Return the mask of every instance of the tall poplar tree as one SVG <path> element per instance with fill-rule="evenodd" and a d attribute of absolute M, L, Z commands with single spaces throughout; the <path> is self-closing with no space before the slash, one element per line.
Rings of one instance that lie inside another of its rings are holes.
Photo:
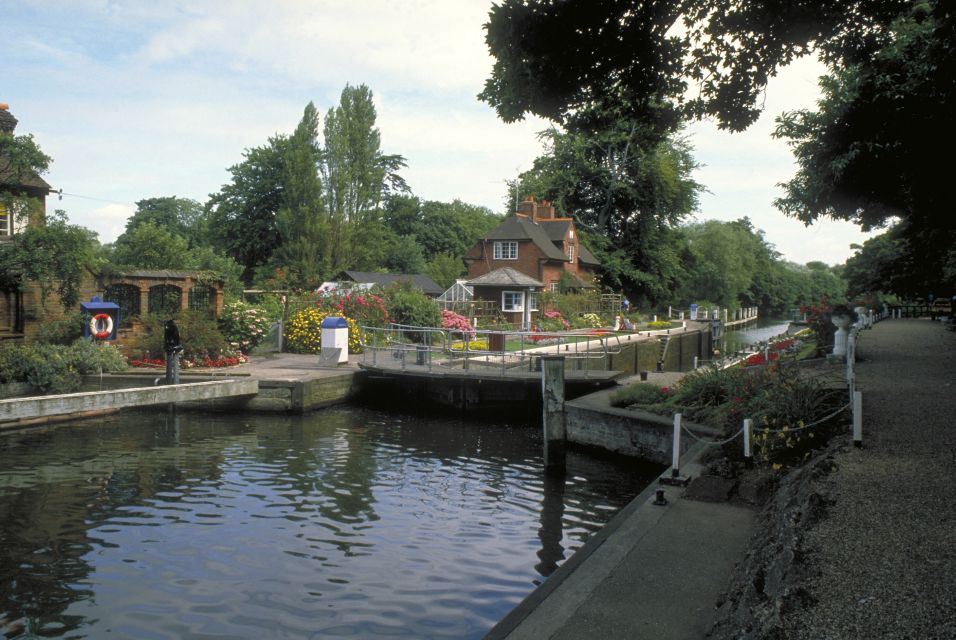
<path fill-rule="evenodd" d="M 383 235 L 381 227 L 381 205 L 386 195 L 393 191 L 407 192 L 407 185 L 396 172 L 406 165 L 403 156 L 383 154 L 380 147 L 380 133 L 375 124 L 377 116 L 370 89 L 365 85 L 354 87 L 347 85 L 342 92 L 339 106 L 328 111 L 324 125 L 324 148 L 320 159 L 332 244 L 332 266 L 334 271 L 353 265 L 360 250 L 371 250 Z"/>
<path fill-rule="evenodd" d="M 332 271 L 332 246 L 329 221 L 318 171 L 320 155 L 318 139 L 319 113 L 311 101 L 305 108 L 302 119 L 291 137 L 286 141 L 283 156 L 281 204 L 276 216 L 277 227 L 281 242 L 273 257 L 275 263 L 288 269 L 290 280 L 296 286 L 310 286 L 318 283 Z"/>

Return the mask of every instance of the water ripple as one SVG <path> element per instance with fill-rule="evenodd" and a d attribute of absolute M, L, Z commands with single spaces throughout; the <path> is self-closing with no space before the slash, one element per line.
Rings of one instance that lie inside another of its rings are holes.
<path fill-rule="evenodd" d="M 0 590 L 4 595 L 0 621 L 15 621 L 25 636 L 173 638 L 272 637 L 304 638 L 400 636 L 422 638 L 478 638 L 608 520 L 658 472 L 654 466 L 624 465 L 571 454 L 565 482 L 544 477 L 537 428 L 419 419 L 348 408 L 325 411 L 302 417 L 266 416 L 254 419 L 196 414 L 130 413 L 49 431 L 0 437 Z"/>

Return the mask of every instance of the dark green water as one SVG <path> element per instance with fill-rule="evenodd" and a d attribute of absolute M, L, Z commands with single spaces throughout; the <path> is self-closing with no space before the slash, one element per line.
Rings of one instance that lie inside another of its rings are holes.
<path fill-rule="evenodd" d="M 0 630 L 8 637 L 118 638 L 331 638 L 336 637 L 479 638 L 655 477 L 659 466 L 607 461 L 572 452 L 564 481 L 543 477 L 539 429 L 397 416 L 345 407 L 300 417 L 135 413 L 0 437 Z"/>

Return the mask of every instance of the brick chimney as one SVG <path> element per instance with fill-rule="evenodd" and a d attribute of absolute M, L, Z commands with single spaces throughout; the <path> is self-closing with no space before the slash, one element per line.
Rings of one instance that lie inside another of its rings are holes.
<path fill-rule="evenodd" d="M 535 215 L 535 220 L 548 220 L 556 218 L 555 208 L 551 202 L 546 200 L 543 200 L 537 204 Z"/>
<path fill-rule="evenodd" d="M 18 121 L 10 112 L 8 103 L 0 103 L 0 133 L 7 134 L 12 134 L 16 127 Z"/>
<path fill-rule="evenodd" d="M 518 204 L 517 208 L 517 212 L 522 214 L 527 215 L 533 218 L 535 214 L 536 204 L 533 196 L 527 196 L 522 202 Z"/>

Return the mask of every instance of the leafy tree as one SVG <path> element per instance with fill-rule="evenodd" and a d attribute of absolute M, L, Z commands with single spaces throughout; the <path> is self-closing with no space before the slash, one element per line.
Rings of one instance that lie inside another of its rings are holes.
<path fill-rule="evenodd" d="M 505 0 L 491 9 L 486 41 L 496 63 L 480 97 L 493 106 L 504 121 L 513 121 L 531 113 L 562 122 L 572 119 L 580 109 L 602 103 L 621 105 L 630 117 L 647 122 L 679 115 L 714 115 L 721 127 L 742 130 L 758 118 L 764 88 L 776 71 L 800 56 L 816 53 L 831 65 L 862 60 L 892 38 L 888 28 L 895 16 L 913 4 L 904 0 L 821 0 L 816 2 L 721 0 L 689 0 L 678 2 L 595 0 Z"/>
<path fill-rule="evenodd" d="M 938 159 L 939 140 L 956 139 L 956 127 L 950 114 L 956 105 L 956 55 L 956 15 L 942 3 L 914 2 L 888 28 L 889 41 L 866 59 L 837 68 L 820 82 L 824 94 L 816 110 L 791 111 L 778 119 L 777 136 L 788 140 L 800 167 L 795 177 L 785 185 L 786 195 L 775 203 L 786 214 L 810 223 L 822 216 L 856 222 L 865 230 L 879 227 L 892 217 L 910 218 L 915 224 L 954 227 L 951 217 L 943 213 L 949 208 L 948 167 Z"/>
<path fill-rule="evenodd" d="M 449 254 L 439 253 L 425 266 L 424 271 L 433 281 L 446 289 L 452 286 L 455 282 L 465 271 L 461 258 Z"/>
<path fill-rule="evenodd" d="M 223 186 L 220 192 L 212 195 L 206 205 L 207 227 L 210 238 L 214 246 L 220 247 L 243 267 L 243 278 L 246 283 L 251 283 L 256 268 L 269 262 L 281 239 L 276 220 L 276 214 L 281 206 L 284 169 L 282 160 L 287 140 L 280 136 L 275 136 L 264 146 L 246 150 L 242 162 L 230 168 L 231 182 Z"/>
<path fill-rule="evenodd" d="M 167 229 L 171 233 L 187 239 L 192 247 L 198 240 L 195 232 L 203 216 L 203 206 L 194 200 L 172 196 L 173 197 L 159 197 L 144 199 L 137 202 L 137 210 L 126 222 L 125 235 L 131 232 L 141 224 L 150 223 L 158 227 Z"/>
<path fill-rule="evenodd" d="M 319 164 L 323 180 L 332 241 L 332 270 L 338 271 L 351 265 L 372 231 L 368 224 L 380 221 L 382 200 L 391 193 L 407 191 L 407 186 L 397 172 L 406 165 L 403 156 L 384 154 L 380 148 L 380 133 L 375 125 L 376 113 L 370 89 L 364 85 L 354 87 L 347 85 L 341 95 L 339 106 L 328 111 L 324 126 L 324 145 Z"/>
<path fill-rule="evenodd" d="M 185 237 L 171 231 L 166 227 L 151 221 L 141 221 L 119 237 L 114 244 L 110 261 L 116 266 L 149 269 L 187 269 L 189 246 Z"/>
<path fill-rule="evenodd" d="M 332 248 L 328 218 L 324 206 L 322 187 L 318 172 L 320 153 L 318 138 L 319 113 L 311 101 L 305 108 L 303 117 L 292 136 L 288 140 L 284 150 L 281 201 L 277 216 L 277 227 L 281 240 L 272 261 L 287 268 L 294 286 L 305 287 L 317 284 L 331 271 Z"/>
<path fill-rule="evenodd" d="M 67 311 L 78 304 L 80 282 L 85 271 L 95 265 L 96 234 L 88 229 L 69 223 L 65 212 L 58 210 L 14 236 L 12 241 L 0 244 L 0 262 L 3 266 L 0 281 L 5 290 L 22 289 L 27 280 L 36 283 L 41 290 L 41 304 L 45 306 L 48 296 L 55 291 L 63 308 Z"/>
<path fill-rule="evenodd" d="M 563 132 L 553 128 L 542 133 L 546 152 L 536 160 L 531 170 L 520 175 L 521 195 L 531 194 L 554 201 L 559 210 L 571 213 L 585 234 L 586 243 L 601 262 L 603 283 L 615 289 L 623 289 L 636 301 L 642 298 L 656 302 L 663 299 L 674 289 L 682 273 L 678 238 L 671 230 L 697 206 L 697 195 L 701 187 L 690 177 L 695 165 L 688 145 L 679 137 L 663 134 L 658 129 L 618 116 L 618 112 L 595 109 L 592 117 L 582 113 L 573 129 Z M 592 125 L 579 125 L 586 120 Z M 588 128 L 600 124 L 601 129 Z"/>

